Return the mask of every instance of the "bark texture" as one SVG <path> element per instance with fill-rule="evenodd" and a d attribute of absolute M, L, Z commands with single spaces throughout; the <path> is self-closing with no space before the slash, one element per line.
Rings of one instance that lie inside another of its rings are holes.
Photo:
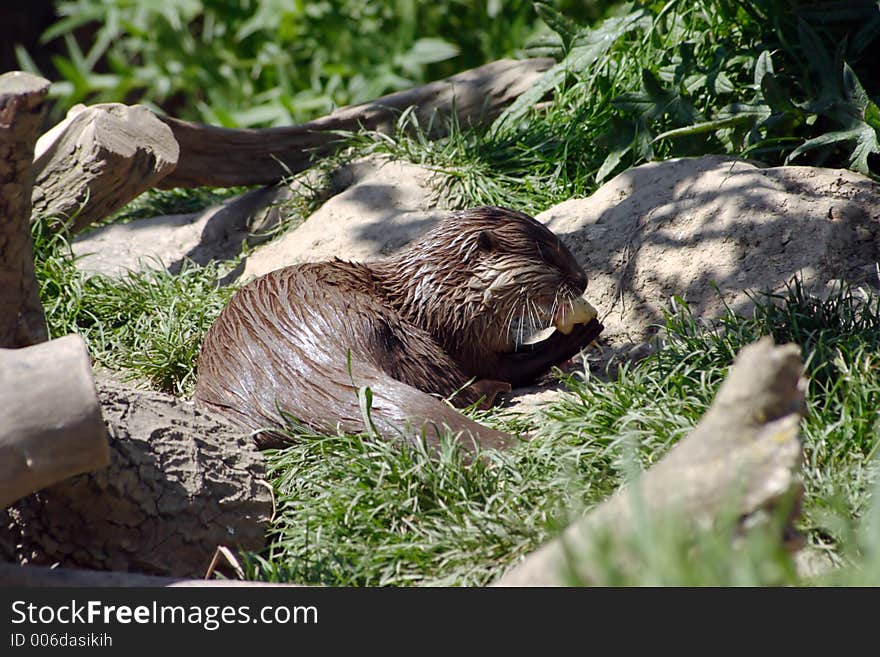
<path fill-rule="evenodd" d="M 18 71 L 0 74 L 0 347 L 14 348 L 32 345 L 48 339 L 48 331 L 34 275 L 33 247 L 30 234 L 31 199 L 34 147 L 45 110 L 45 100 L 49 85 L 48 80 Z"/>
<path fill-rule="evenodd" d="M 179 162 L 175 171 L 161 180 L 160 187 L 225 186 L 271 184 L 290 174 L 309 168 L 314 159 L 333 153 L 343 141 L 337 131 L 373 130 L 385 133 L 392 133 L 402 112 L 412 106 L 420 125 L 436 138 L 446 131 L 446 119 L 454 115 L 460 124 L 469 125 L 492 120 L 554 63 L 548 58 L 521 60 L 501 60 L 422 86 L 388 95 L 364 104 L 342 108 L 329 115 L 298 126 L 258 129 L 231 129 L 189 122 L 169 117 L 161 117 L 171 129 L 180 147 Z"/>
<path fill-rule="evenodd" d="M 27 497 L 9 509 L 4 545 L 15 545 L 13 559 L 21 563 L 135 572 L 176 577 L 203 577 L 218 546 L 251 550 L 262 549 L 272 509 L 271 491 L 265 481 L 265 464 L 250 438 L 218 420 L 199 413 L 191 404 L 157 392 L 138 390 L 112 382 L 98 382 L 102 406 L 110 438 L 111 466 L 94 474 L 78 476 Z"/>
<path fill-rule="evenodd" d="M 0 349 L 0 509 L 23 497 L 66 478 L 107 466 L 110 461 L 107 434 L 103 422 L 86 346 L 79 336 L 70 335 L 42 344 L 15 350 Z"/>
<path fill-rule="evenodd" d="M 36 178 L 32 197 L 35 214 L 59 219 L 59 225 L 67 225 L 72 232 L 79 231 L 97 220 L 105 218 L 156 184 L 175 168 L 180 150 L 170 130 L 154 113 L 142 106 L 127 106 L 116 102 L 85 107 L 81 105 L 73 108 L 66 119 L 46 133 L 38 142 L 35 163 Z"/>

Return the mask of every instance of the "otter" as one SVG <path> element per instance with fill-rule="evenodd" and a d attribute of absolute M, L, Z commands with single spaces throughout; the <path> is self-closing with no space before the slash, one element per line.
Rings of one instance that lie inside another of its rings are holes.
<path fill-rule="evenodd" d="M 483 207 L 452 213 L 419 239 L 388 258 L 361 264 L 339 260 L 290 266 L 263 275 L 238 290 L 208 330 L 200 351 L 195 398 L 199 404 L 221 413 L 253 434 L 259 448 L 288 445 L 275 429 L 291 417 L 319 432 L 376 432 L 385 437 L 422 438 L 434 446 L 448 429 L 460 436 L 466 448 L 509 446 L 515 438 L 466 418 L 436 396 L 449 399 L 456 407 L 493 404 L 496 394 L 527 383 L 570 358 L 597 337 L 603 328 L 582 298 L 588 282 L 586 273 L 563 243 L 541 223 L 524 213 L 500 207 Z M 372 407 L 366 414 L 358 397 L 365 385 L 372 391 Z"/>

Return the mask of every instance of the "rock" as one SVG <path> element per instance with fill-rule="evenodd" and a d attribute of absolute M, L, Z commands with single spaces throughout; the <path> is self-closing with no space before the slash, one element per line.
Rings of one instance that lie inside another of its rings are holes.
<path fill-rule="evenodd" d="M 736 311 L 749 312 L 749 291 L 779 291 L 797 274 L 810 289 L 819 292 L 835 279 L 878 285 L 876 264 L 880 257 L 880 185 L 851 171 L 804 167 L 760 168 L 751 163 L 719 155 L 646 164 L 618 175 L 589 198 L 568 200 L 538 215 L 570 247 L 591 276 L 587 295 L 599 309 L 606 328 L 602 341 L 630 349 L 654 336 L 674 295 L 684 299 L 698 318 L 719 317 L 727 304 Z M 439 215 L 430 171 L 407 163 L 367 161 L 353 167 L 353 182 L 326 203 L 296 230 L 257 250 L 247 261 L 244 280 L 289 264 L 333 258 L 368 260 L 388 255 L 429 229 Z M 622 357 L 617 348 L 601 358 L 605 361 Z"/>
<path fill-rule="evenodd" d="M 804 167 L 759 168 L 750 163 L 724 157 L 712 156 L 646 164 L 618 175 L 589 198 L 567 200 L 536 217 L 562 238 L 586 269 L 590 278 L 588 294 L 606 328 L 603 338 L 614 343 L 641 343 L 654 333 L 673 294 L 685 299 L 697 317 L 706 318 L 722 315 L 726 304 L 736 311 L 747 312 L 751 304 L 747 290 L 779 291 L 798 273 L 809 290 L 822 291 L 832 279 L 877 286 L 876 264 L 880 258 L 880 186 L 864 176 L 845 170 Z"/>
<path fill-rule="evenodd" d="M 0 532 L 0 552 L 9 558 L 9 545 L 15 545 L 14 560 L 24 563 L 45 564 L 190 577 L 203 577 L 219 544 L 235 549 L 257 550 L 263 547 L 273 508 L 270 489 L 265 482 L 265 463 L 249 436 L 169 395 L 131 388 L 101 377 L 98 382 L 102 411 L 110 438 L 111 466 L 91 474 L 73 477 L 25 498 L 9 508 Z"/>
<path fill-rule="evenodd" d="M 247 280 L 287 265 L 339 258 L 356 261 L 372 260 L 392 253 L 430 229 L 442 215 L 443 210 L 437 210 L 438 192 L 433 184 L 434 173 L 420 166 L 408 163 L 371 158 L 354 163 L 347 169 L 345 190 L 329 199 L 301 225 L 280 238 L 256 250 L 247 260 L 242 279 Z"/>
<path fill-rule="evenodd" d="M 250 191 L 197 213 L 170 215 L 135 220 L 124 224 L 111 224 L 77 236 L 72 243 L 72 250 L 77 257 L 76 268 L 87 274 L 100 274 L 117 277 L 129 271 L 141 271 L 148 268 L 165 268 L 176 273 L 187 259 L 201 266 L 213 261 L 229 260 L 239 256 L 243 243 L 255 244 L 266 239 L 263 235 L 283 220 L 286 214 L 283 204 L 297 194 L 295 186 L 271 186 Z"/>
<path fill-rule="evenodd" d="M 546 380 L 532 385 L 522 386 L 500 395 L 497 400 L 497 406 L 502 413 L 510 413 L 518 415 L 529 416 L 538 411 L 542 406 L 558 401 L 565 393 L 565 389 L 559 381 Z"/>
<path fill-rule="evenodd" d="M 798 577 L 806 581 L 812 581 L 820 585 L 823 583 L 821 578 L 829 576 L 841 566 L 839 560 L 833 552 L 812 546 L 807 546 L 793 554 L 794 564 L 797 570 Z"/>
<path fill-rule="evenodd" d="M 72 245 L 79 270 L 87 274 L 102 274 L 115 277 L 149 268 L 165 268 L 176 273 L 187 259 L 199 265 L 236 258 L 241 254 L 243 243 L 256 248 L 224 282 L 229 282 L 239 275 L 246 280 L 288 264 L 340 257 L 357 260 L 371 259 L 389 254 L 430 228 L 442 214 L 436 209 L 438 195 L 431 182 L 433 172 L 416 165 L 377 158 L 367 158 L 346 165 L 326 175 L 316 170 L 304 173 L 289 184 L 256 189 L 198 213 L 162 216 L 136 220 L 123 224 L 111 224 L 77 236 Z M 329 199 L 301 225 L 262 247 L 268 233 L 291 214 L 284 205 L 296 198 Z"/>
<path fill-rule="evenodd" d="M 203 213 L 180 214 L 141 219 L 123 224 L 111 224 L 80 235 L 72 242 L 72 249 L 75 256 L 77 269 L 87 275 L 98 274 L 119 278 L 129 271 L 178 267 L 187 253 L 197 246 L 208 219 L 220 208 L 214 207 Z"/>

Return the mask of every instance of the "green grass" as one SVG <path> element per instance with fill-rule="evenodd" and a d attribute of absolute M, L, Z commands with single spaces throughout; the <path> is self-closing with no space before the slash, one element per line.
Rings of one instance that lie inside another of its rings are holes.
<path fill-rule="evenodd" d="M 805 498 L 799 528 L 813 544 L 859 563 L 876 552 L 876 543 L 862 541 L 855 520 L 866 513 L 875 476 L 874 455 L 880 436 L 880 369 L 878 301 L 844 289 L 823 302 L 809 296 L 795 283 L 783 298 L 759 297 L 752 317 L 726 316 L 714 326 L 699 326 L 685 309 L 667 319 L 668 340 L 660 350 L 636 366 L 621 368 L 611 381 L 586 373 L 564 378 L 571 393 L 532 419 L 532 438 L 506 453 L 488 452 L 470 463 L 449 443 L 438 460 L 417 447 L 391 445 L 354 436 L 316 436 L 294 431 L 296 446 L 268 455 L 278 508 L 270 549 L 248 558 L 250 577 L 336 585 L 483 584 L 500 575 L 513 561 L 540 545 L 583 510 L 598 504 L 625 481 L 634 466 L 649 467 L 694 426 L 713 398 L 736 351 L 765 333 L 800 344 L 809 366 L 808 414 L 803 423 Z M 781 544 L 778 522 L 753 530 L 742 545 L 733 540 L 736 519 L 722 518 L 713 530 L 681 531 L 682 523 L 646 519 L 630 545 L 597 545 L 595 557 L 605 568 L 598 583 L 627 584 L 761 585 L 802 583 Z M 635 571 L 621 565 L 620 553 L 640 564 Z M 844 570 L 831 583 L 843 583 L 857 571 Z"/>
<path fill-rule="evenodd" d="M 36 275 L 52 338 L 75 332 L 84 337 L 94 364 L 116 371 L 124 378 L 145 383 L 156 389 L 182 396 L 191 396 L 195 385 L 197 356 L 204 334 L 236 289 L 236 285 L 221 286 L 220 281 L 238 262 L 215 262 L 203 267 L 187 261 L 177 274 L 169 273 L 162 262 L 147 262 L 142 271 L 132 272 L 120 278 L 78 272 L 67 233 L 54 217 L 40 217 L 32 223 Z M 129 223 L 140 218 L 199 211 L 243 192 L 243 188 L 180 188 L 167 190 L 149 190 L 100 223 Z M 298 225 L 325 200 L 332 187 L 333 162 L 316 163 L 308 177 L 300 177 L 295 187 L 298 191 L 281 205 L 282 221 L 261 238 L 272 237 Z M 243 244 L 241 256 L 251 248 Z"/>
<path fill-rule="evenodd" d="M 201 340 L 213 320 L 228 300 L 233 290 L 217 284 L 229 264 L 221 263 L 205 267 L 185 266 L 175 276 L 156 263 L 154 268 L 128 274 L 120 279 L 99 275 L 84 275 L 76 269 L 74 256 L 63 232 L 52 232 L 45 227 L 46 222 L 38 221 L 33 224 L 36 275 L 52 338 L 75 332 L 84 338 L 94 364 L 119 371 L 126 378 L 145 381 L 155 388 L 180 395 L 190 394 L 195 385 L 195 365 Z"/>
<path fill-rule="evenodd" d="M 94 364 L 117 371 L 125 378 L 145 383 L 156 389 L 182 396 L 191 396 L 195 385 L 197 356 L 204 334 L 236 289 L 236 285 L 220 286 L 220 280 L 238 264 L 236 260 L 200 266 L 187 261 L 177 274 L 170 273 L 161 262 L 146 262 L 143 269 L 119 278 L 101 275 L 89 275 L 78 272 L 67 234 L 54 217 L 41 217 L 32 223 L 36 274 L 52 338 L 71 333 L 81 334 L 87 344 Z M 242 193 L 244 188 L 177 188 L 168 190 L 150 189 L 99 224 L 126 223 L 142 218 L 199 211 Z M 327 165 L 317 164 L 309 180 L 301 179 L 295 194 L 283 204 L 281 222 L 262 237 L 271 237 L 297 225 L 320 205 L 330 185 Z M 242 256 L 250 247 L 242 245 Z"/>
<path fill-rule="evenodd" d="M 692 321 L 677 320 L 670 331 L 674 347 L 657 354 L 666 367 L 688 366 L 705 373 L 717 359 L 727 358 L 758 334 L 770 334 L 778 342 L 793 342 L 801 346 L 810 381 L 807 418 L 803 426 L 805 449 L 804 477 L 806 481 L 805 517 L 816 541 L 840 538 L 828 524 L 835 522 L 827 515 L 832 513 L 849 518 L 861 515 L 867 501 L 874 469 L 872 465 L 880 434 L 880 303 L 876 295 L 868 295 L 844 287 L 823 300 L 807 295 L 795 280 L 785 295 L 760 299 L 753 316 L 747 318 L 725 317 L 716 329 L 708 333 L 698 330 Z"/>

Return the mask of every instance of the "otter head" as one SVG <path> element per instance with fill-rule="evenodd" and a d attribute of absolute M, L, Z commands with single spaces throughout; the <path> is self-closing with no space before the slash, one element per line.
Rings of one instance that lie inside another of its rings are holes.
<path fill-rule="evenodd" d="M 447 351 L 469 360 L 468 355 L 511 352 L 541 332 L 558 328 L 564 333 L 580 310 L 579 301 L 587 286 L 587 275 L 571 253 L 553 233 L 535 219 L 517 211 L 495 207 L 482 207 L 453 214 L 440 222 L 433 230 L 387 261 L 384 268 L 390 300 L 402 314 L 434 335 Z"/>

